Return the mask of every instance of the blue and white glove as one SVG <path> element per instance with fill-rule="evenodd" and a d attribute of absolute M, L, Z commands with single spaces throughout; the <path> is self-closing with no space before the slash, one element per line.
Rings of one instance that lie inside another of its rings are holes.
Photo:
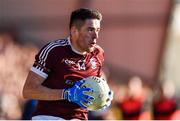
<path fill-rule="evenodd" d="M 83 88 L 85 87 L 81 88 L 80 86 L 83 82 L 84 84 L 84 80 L 79 80 L 81 81 L 77 81 L 72 88 L 65 89 L 63 94 L 63 98 L 68 100 L 69 102 L 73 102 L 86 109 L 88 106 L 92 104 L 92 103 L 91 101 L 95 99 L 95 98 L 87 94 L 85 94 L 85 92 L 92 91 L 92 89 L 90 88 Z"/>

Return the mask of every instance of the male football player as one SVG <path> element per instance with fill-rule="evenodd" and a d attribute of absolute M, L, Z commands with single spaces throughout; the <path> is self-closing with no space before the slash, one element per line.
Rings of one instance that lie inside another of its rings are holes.
<path fill-rule="evenodd" d="M 64 119 L 67 120 L 74 119 L 87 120 L 88 115 L 87 106 L 92 104 L 93 97 L 84 93 L 87 91 L 92 91 L 92 88 L 81 88 L 80 85 L 85 81 L 84 78 L 91 76 L 101 76 L 102 67 L 104 59 L 104 52 L 102 48 L 96 44 L 96 43 L 100 29 L 100 23 L 102 19 L 101 13 L 96 10 L 82 8 L 76 10 L 72 12 L 69 25 L 70 31 L 70 35 L 65 39 L 60 39 L 49 43 L 43 47 L 35 57 L 35 61 L 29 73 L 24 86 L 23 91 L 23 97 L 30 99 L 35 99 L 39 100 L 36 111 L 33 115 L 32 120 L 46 120 L 44 119 L 53 120 L 60 120 Z"/>

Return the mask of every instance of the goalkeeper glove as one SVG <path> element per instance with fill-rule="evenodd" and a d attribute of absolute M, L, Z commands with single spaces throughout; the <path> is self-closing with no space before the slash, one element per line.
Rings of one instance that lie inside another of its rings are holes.
<path fill-rule="evenodd" d="M 87 94 L 85 94 L 85 92 L 92 91 L 92 89 L 90 88 L 82 88 L 79 86 L 85 82 L 84 80 L 79 80 L 81 81 L 77 81 L 72 88 L 65 89 L 63 94 L 63 98 L 68 100 L 69 102 L 73 102 L 86 109 L 88 106 L 92 104 L 92 102 L 91 101 L 95 99 L 94 97 Z"/>

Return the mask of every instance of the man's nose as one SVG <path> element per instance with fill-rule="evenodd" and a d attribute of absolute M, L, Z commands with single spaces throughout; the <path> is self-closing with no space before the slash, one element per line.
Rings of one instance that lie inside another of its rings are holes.
<path fill-rule="evenodd" d="M 98 32 L 95 31 L 94 34 L 94 39 L 98 39 L 99 35 L 98 37 Z"/>

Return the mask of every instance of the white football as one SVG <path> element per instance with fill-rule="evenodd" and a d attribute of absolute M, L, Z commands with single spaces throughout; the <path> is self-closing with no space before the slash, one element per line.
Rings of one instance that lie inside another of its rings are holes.
<path fill-rule="evenodd" d="M 84 92 L 94 97 L 96 99 L 92 101 L 93 104 L 87 107 L 88 110 L 93 111 L 101 109 L 104 107 L 108 106 L 111 102 L 111 98 L 110 100 L 109 96 L 111 92 L 106 80 L 105 80 L 102 78 L 97 77 L 93 76 L 90 76 L 90 77 L 83 79 L 86 81 L 80 86 L 83 87 L 87 88 L 91 88 L 94 90 L 90 92 Z"/>

